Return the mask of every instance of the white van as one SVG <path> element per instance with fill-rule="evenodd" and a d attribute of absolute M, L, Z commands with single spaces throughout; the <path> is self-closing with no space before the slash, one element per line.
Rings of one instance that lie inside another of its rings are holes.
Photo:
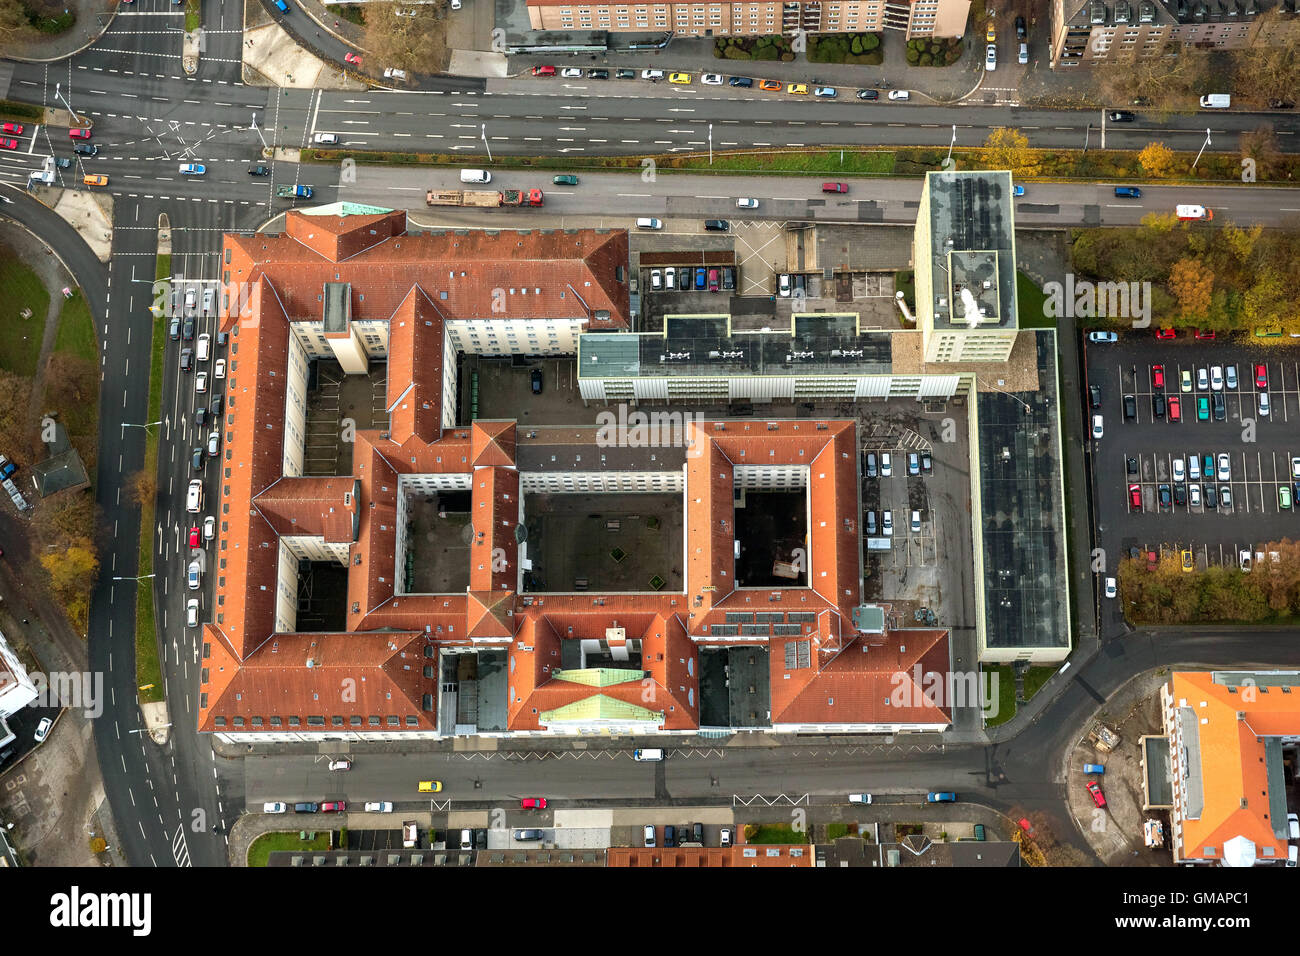
<path fill-rule="evenodd" d="M 196 347 L 196 360 L 200 362 L 205 362 L 209 360 L 210 354 L 210 334 L 204 333 L 198 337 Z"/>
<path fill-rule="evenodd" d="M 634 751 L 634 760 L 639 761 L 660 761 L 664 759 L 664 753 L 662 749 L 638 749 Z"/>
<path fill-rule="evenodd" d="M 1209 94 L 1200 97 L 1200 106 L 1204 109 L 1228 109 L 1231 105 L 1231 98 L 1230 94 Z"/>
<path fill-rule="evenodd" d="M 339 143 L 338 135 L 333 133 L 316 133 L 313 138 L 314 143 L 320 145 L 335 145 Z"/>
<path fill-rule="evenodd" d="M 473 835 L 471 829 L 462 829 L 460 832 L 460 850 L 471 850 L 474 848 L 473 841 Z"/>
<path fill-rule="evenodd" d="M 486 184 L 491 182 L 491 175 L 487 170 L 471 169 L 462 169 L 460 172 L 460 182 L 468 184 Z"/>
<path fill-rule="evenodd" d="M 636 221 L 636 228 L 643 229 L 658 230 L 662 229 L 662 222 L 656 218 L 638 218 Z"/>
<path fill-rule="evenodd" d="M 203 502 L 203 486 L 202 481 L 198 479 L 190 480 L 187 491 L 186 506 L 187 512 L 192 513 L 198 513 L 202 510 Z"/>

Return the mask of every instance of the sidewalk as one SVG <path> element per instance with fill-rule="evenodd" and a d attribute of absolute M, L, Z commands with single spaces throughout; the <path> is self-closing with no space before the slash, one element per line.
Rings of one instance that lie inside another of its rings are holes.
<path fill-rule="evenodd" d="M 3 56 L 10 59 L 34 62 L 51 62 L 71 56 L 94 43 L 115 19 L 118 7 L 106 12 L 102 0 L 66 0 L 66 9 L 76 9 L 76 21 L 71 29 L 55 36 L 33 32 L 29 39 L 18 39 L 6 41 L 3 46 Z"/>

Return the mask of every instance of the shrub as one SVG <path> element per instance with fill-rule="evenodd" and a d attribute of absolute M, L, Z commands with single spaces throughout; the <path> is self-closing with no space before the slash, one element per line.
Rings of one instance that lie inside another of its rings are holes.
<path fill-rule="evenodd" d="M 933 56 L 929 53 L 922 53 L 919 58 L 919 66 L 930 66 L 933 62 Z"/>
<path fill-rule="evenodd" d="M 906 52 L 906 60 L 911 65 L 917 65 L 919 61 L 919 55 L 915 48 L 909 48 Z"/>

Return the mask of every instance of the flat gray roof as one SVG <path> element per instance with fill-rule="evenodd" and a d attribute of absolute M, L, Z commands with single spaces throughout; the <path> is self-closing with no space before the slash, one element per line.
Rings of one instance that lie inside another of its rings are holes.
<path fill-rule="evenodd" d="M 1010 171 L 963 171 L 959 172 L 932 172 L 928 174 L 930 233 L 934 286 L 935 328 L 1016 328 L 1015 295 L 1014 236 L 1011 203 L 1013 185 Z"/>

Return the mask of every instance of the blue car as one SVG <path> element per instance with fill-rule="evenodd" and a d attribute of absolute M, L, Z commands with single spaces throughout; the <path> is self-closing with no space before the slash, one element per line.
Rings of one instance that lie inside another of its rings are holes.
<path fill-rule="evenodd" d="M 284 0 L 275 0 L 275 5 L 280 12 L 286 14 L 290 11 L 287 5 Z"/>
<path fill-rule="evenodd" d="M 697 290 L 703 290 L 706 286 L 706 269 L 703 267 L 696 267 L 694 274 L 694 288 Z"/>
<path fill-rule="evenodd" d="M 930 792 L 927 796 L 927 802 L 957 802 L 957 795 L 952 792 Z"/>
<path fill-rule="evenodd" d="M 1016 197 L 1023 197 L 1025 193 L 1024 187 L 1020 185 L 1015 185 L 1013 188 L 1013 195 Z"/>
<path fill-rule="evenodd" d="M 1140 189 L 1136 187 L 1115 187 L 1114 192 L 1115 196 L 1121 198 L 1141 198 L 1142 194 Z"/>
<path fill-rule="evenodd" d="M 1094 764 L 1084 764 L 1083 771 L 1085 774 L 1104 775 L 1105 766 Z"/>

